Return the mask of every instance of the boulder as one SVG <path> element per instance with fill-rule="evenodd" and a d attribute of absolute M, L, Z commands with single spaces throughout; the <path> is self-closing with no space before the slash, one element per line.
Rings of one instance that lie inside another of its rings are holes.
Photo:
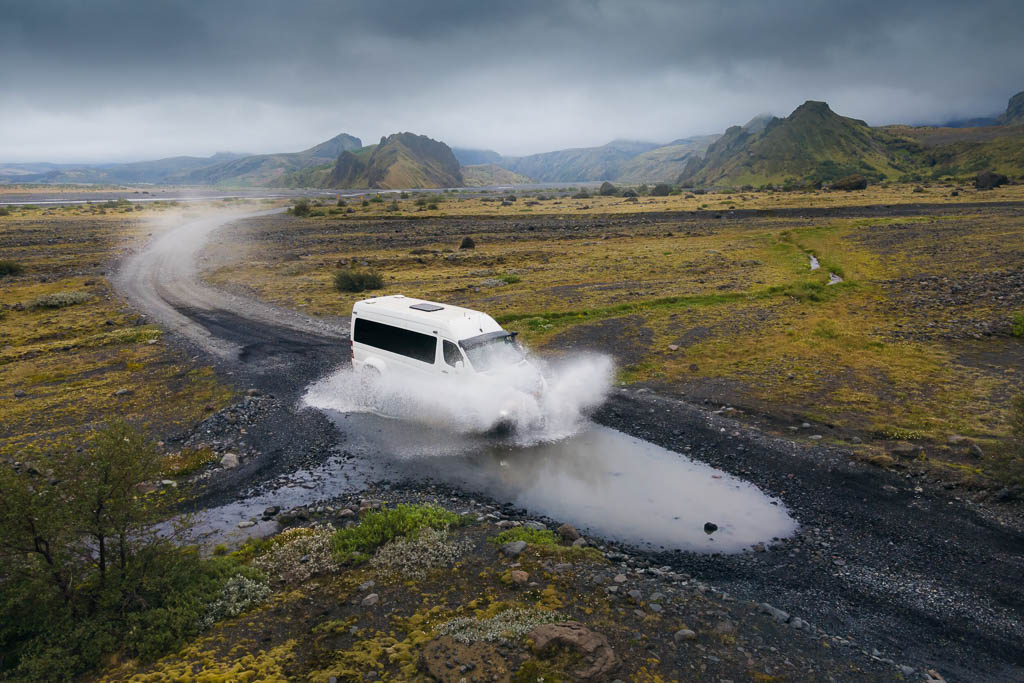
<path fill-rule="evenodd" d="M 979 190 L 987 190 L 994 189 L 1009 182 L 1007 176 L 989 170 L 980 172 L 976 175 L 975 182 L 975 187 Z"/>
<path fill-rule="evenodd" d="M 836 180 L 832 183 L 831 188 L 835 190 L 847 191 L 862 190 L 866 189 L 868 184 L 867 179 L 863 174 L 853 174 Z"/>
<path fill-rule="evenodd" d="M 572 525 L 565 523 L 557 528 L 556 532 L 561 539 L 567 542 L 571 542 L 580 538 L 580 534 Z"/>
<path fill-rule="evenodd" d="M 237 455 L 229 452 L 222 457 L 220 461 L 221 466 L 226 469 L 232 469 L 238 467 L 240 463 L 239 459 Z"/>
<path fill-rule="evenodd" d="M 528 545 L 525 541 L 520 540 L 507 543 L 501 546 L 500 552 L 506 556 L 514 558 L 519 556 Z"/>
<path fill-rule="evenodd" d="M 462 241 L 459 248 L 463 250 L 470 249 L 475 249 L 475 242 L 472 238 L 467 236 Z"/>
<path fill-rule="evenodd" d="M 606 181 L 599 187 L 599 194 L 602 196 L 611 196 L 617 194 L 617 188 L 611 183 Z"/>
<path fill-rule="evenodd" d="M 582 657 L 582 668 L 572 673 L 576 678 L 582 680 L 600 679 L 615 671 L 620 666 L 620 661 L 612 649 L 606 637 L 589 629 L 578 621 L 540 625 L 529 632 L 527 636 L 532 642 L 532 651 L 537 655 L 542 655 L 552 647 L 563 646 L 577 651 Z"/>

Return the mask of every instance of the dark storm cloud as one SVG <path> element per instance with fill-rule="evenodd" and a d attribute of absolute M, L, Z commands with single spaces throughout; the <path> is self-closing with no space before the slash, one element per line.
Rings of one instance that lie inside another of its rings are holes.
<path fill-rule="evenodd" d="M 715 132 L 765 110 L 783 115 L 806 98 L 827 99 L 837 111 L 878 123 L 901 120 L 924 121 L 999 111 L 1012 93 L 1024 88 L 1023 13 L 1017 0 L 977 2 L 767 2 L 762 0 L 673 3 L 582 0 L 562 2 L 311 2 L 111 0 L 14 2 L 0 3 L 0 158 L 77 158 L 209 151 L 226 147 L 264 151 L 293 148 L 345 130 L 369 140 L 401 128 L 424 132 L 455 144 L 489 146 L 507 152 L 526 152 L 567 145 L 600 143 L 615 136 L 662 140 L 693 133 Z"/>

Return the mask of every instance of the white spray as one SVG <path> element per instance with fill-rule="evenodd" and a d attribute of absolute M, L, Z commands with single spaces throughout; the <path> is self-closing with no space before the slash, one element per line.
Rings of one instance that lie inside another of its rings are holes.
<path fill-rule="evenodd" d="M 614 374 L 613 362 L 606 356 L 588 355 L 569 360 L 542 363 L 536 359 L 506 367 L 488 378 L 469 372 L 453 377 L 449 375 L 418 375 L 393 373 L 370 379 L 349 368 L 343 369 L 313 384 L 302 399 L 305 406 L 344 413 L 371 412 L 422 423 L 459 433 L 483 433 L 498 427 L 508 427 L 516 444 L 525 445 L 561 439 L 573 435 L 584 425 L 587 414 L 598 407 L 607 396 Z"/>

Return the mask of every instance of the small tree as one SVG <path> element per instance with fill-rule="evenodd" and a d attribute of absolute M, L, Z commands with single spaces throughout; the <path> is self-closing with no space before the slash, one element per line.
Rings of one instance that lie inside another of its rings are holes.
<path fill-rule="evenodd" d="M 292 215 L 300 217 L 309 216 L 311 210 L 310 205 L 307 199 L 304 198 L 297 201 L 291 209 L 290 211 Z"/>

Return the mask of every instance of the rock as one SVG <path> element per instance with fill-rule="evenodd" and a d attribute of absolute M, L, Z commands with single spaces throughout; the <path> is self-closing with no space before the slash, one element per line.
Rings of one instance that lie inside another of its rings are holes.
<path fill-rule="evenodd" d="M 955 434 L 947 436 L 947 445 L 955 446 L 970 442 L 969 438 L 962 435 Z"/>
<path fill-rule="evenodd" d="M 1007 176 L 988 170 L 979 172 L 976 176 L 975 181 L 975 187 L 980 190 L 987 190 L 994 189 L 1009 182 Z"/>
<path fill-rule="evenodd" d="M 611 182 L 606 181 L 599 187 L 599 194 L 602 196 L 611 196 L 617 194 L 617 189 Z"/>
<path fill-rule="evenodd" d="M 854 174 L 838 179 L 831 184 L 831 189 L 845 191 L 864 190 L 867 186 L 867 178 L 861 174 Z"/>
<path fill-rule="evenodd" d="M 542 655 L 552 647 L 563 646 L 578 651 L 583 659 L 583 667 L 572 673 L 576 678 L 584 680 L 601 679 L 619 668 L 620 662 L 611 647 L 606 637 L 589 629 L 578 621 L 540 625 L 526 635 L 532 642 L 531 648 L 535 655 Z"/>
<path fill-rule="evenodd" d="M 717 623 L 714 628 L 715 632 L 719 634 L 726 635 L 735 633 L 736 629 L 735 625 L 731 622 L 727 620 L 722 620 Z"/>
<path fill-rule="evenodd" d="M 760 606 L 760 611 L 765 614 L 772 616 L 778 623 L 787 623 L 790 619 L 789 613 L 774 607 L 767 603 L 762 603 Z"/>
<path fill-rule="evenodd" d="M 752 546 L 752 549 L 756 552 L 761 553 L 765 552 L 766 549 L 764 544 L 762 543 L 757 543 Z"/>
<path fill-rule="evenodd" d="M 661 604 L 655 603 L 651 603 L 647 606 L 649 610 L 654 613 L 658 613 L 662 612 L 663 608 Z"/>
<path fill-rule="evenodd" d="M 464 250 L 471 249 L 475 249 L 475 242 L 472 238 L 467 236 L 461 242 L 459 248 Z"/>
<path fill-rule="evenodd" d="M 237 526 L 239 528 L 249 528 L 255 526 L 255 522 L 251 520 L 246 520 L 238 523 Z"/>
<path fill-rule="evenodd" d="M 920 446 L 906 442 L 900 442 L 890 448 L 889 450 L 892 455 L 898 458 L 915 458 L 923 450 Z"/>
<path fill-rule="evenodd" d="M 984 453 L 982 449 L 975 443 L 971 443 L 968 449 L 969 454 L 974 457 L 980 459 L 984 457 Z"/>
<path fill-rule="evenodd" d="M 642 595 L 640 591 L 636 589 L 632 589 L 627 594 L 633 602 L 638 603 L 642 601 Z"/>
<path fill-rule="evenodd" d="M 276 516 L 280 511 L 280 506 L 270 506 L 264 509 L 263 516 L 269 518 Z"/>
<path fill-rule="evenodd" d="M 587 546 L 588 544 L 584 538 L 581 537 L 574 540 L 571 545 L 576 548 L 582 548 Z"/>
<path fill-rule="evenodd" d="M 370 593 L 361 600 L 361 605 L 365 607 L 369 607 L 378 604 L 380 599 L 378 594 L 374 593 Z"/>
<path fill-rule="evenodd" d="M 118 397 L 124 396 L 132 393 L 132 389 L 124 388 L 118 390 L 113 393 L 113 396 Z"/>
<path fill-rule="evenodd" d="M 257 397 L 261 396 L 261 392 L 255 388 L 251 388 L 246 391 L 246 396 L 251 397 Z"/>
<path fill-rule="evenodd" d="M 523 528 L 532 530 L 541 531 L 548 529 L 545 524 L 535 521 L 527 521 L 522 524 Z"/>
<path fill-rule="evenodd" d="M 560 538 L 567 542 L 571 542 L 580 538 L 580 534 L 573 526 L 566 523 L 557 528 L 556 532 Z"/>
<path fill-rule="evenodd" d="M 528 545 L 525 541 L 520 540 L 507 543 L 501 546 L 500 552 L 505 555 L 513 558 L 519 556 Z"/>
<path fill-rule="evenodd" d="M 704 532 L 709 535 L 713 534 L 714 532 L 718 530 L 718 526 L 712 522 L 706 522 L 703 527 Z"/>
<path fill-rule="evenodd" d="M 679 643 L 696 639 L 696 633 L 689 629 L 681 629 L 676 631 L 673 637 L 675 642 Z"/>
<path fill-rule="evenodd" d="M 494 644 L 483 642 L 468 644 L 460 643 L 450 636 L 440 636 L 424 646 L 419 667 L 435 680 L 444 683 L 456 683 L 470 681 L 501 680 L 509 680 L 510 675 L 505 658 Z M 470 677 L 465 674 L 471 670 L 485 674 Z"/>
<path fill-rule="evenodd" d="M 671 344 L 667 347 L 669 351 L 673 352 L 678 351 L 680 347 L 676 344 Z"/>
<path fill-rule="evenodd" d="M 364 592 L 372 588 L 376 585 L 374 580 L 369 580 L 359 585 L 358 589 L 360 592 Z"/>
<path fill-rule="evenodd" d="M 523 585 L 527 583 L 529 579 L 529 575 L 527 572 L 520 570 L 514 570 L 510 573 L 510 577 L 513 583 L 517 585 Z"/>
<path fill-rule="evenodd" d="M 24 391 L 19 389 L 14 392 L 14 397 L 17 398 L 23 398 L 27 396 L 27 393 Z"/>
<path fill-rule="evenodd" d="M 916 669 L 913 667 L 906 665 L 900 665 L 899 668 L 901 672 L 904 676 L 911 676 L 915 673 Z"/>
<path fill-rule="evenodd" d="M 235 468 L 239 466 L 239 459 L 237 455 L 229 452 L 222 457 L 220 461 L 221 466 L 227 469 L 231 469 Z"/>
<path fill-rule="evenodd" d="M 627 581 L 627 577 L 623 574 L 617 574 L 613 579 L 614 583 L 620 584 L 624 583 Z"/>

